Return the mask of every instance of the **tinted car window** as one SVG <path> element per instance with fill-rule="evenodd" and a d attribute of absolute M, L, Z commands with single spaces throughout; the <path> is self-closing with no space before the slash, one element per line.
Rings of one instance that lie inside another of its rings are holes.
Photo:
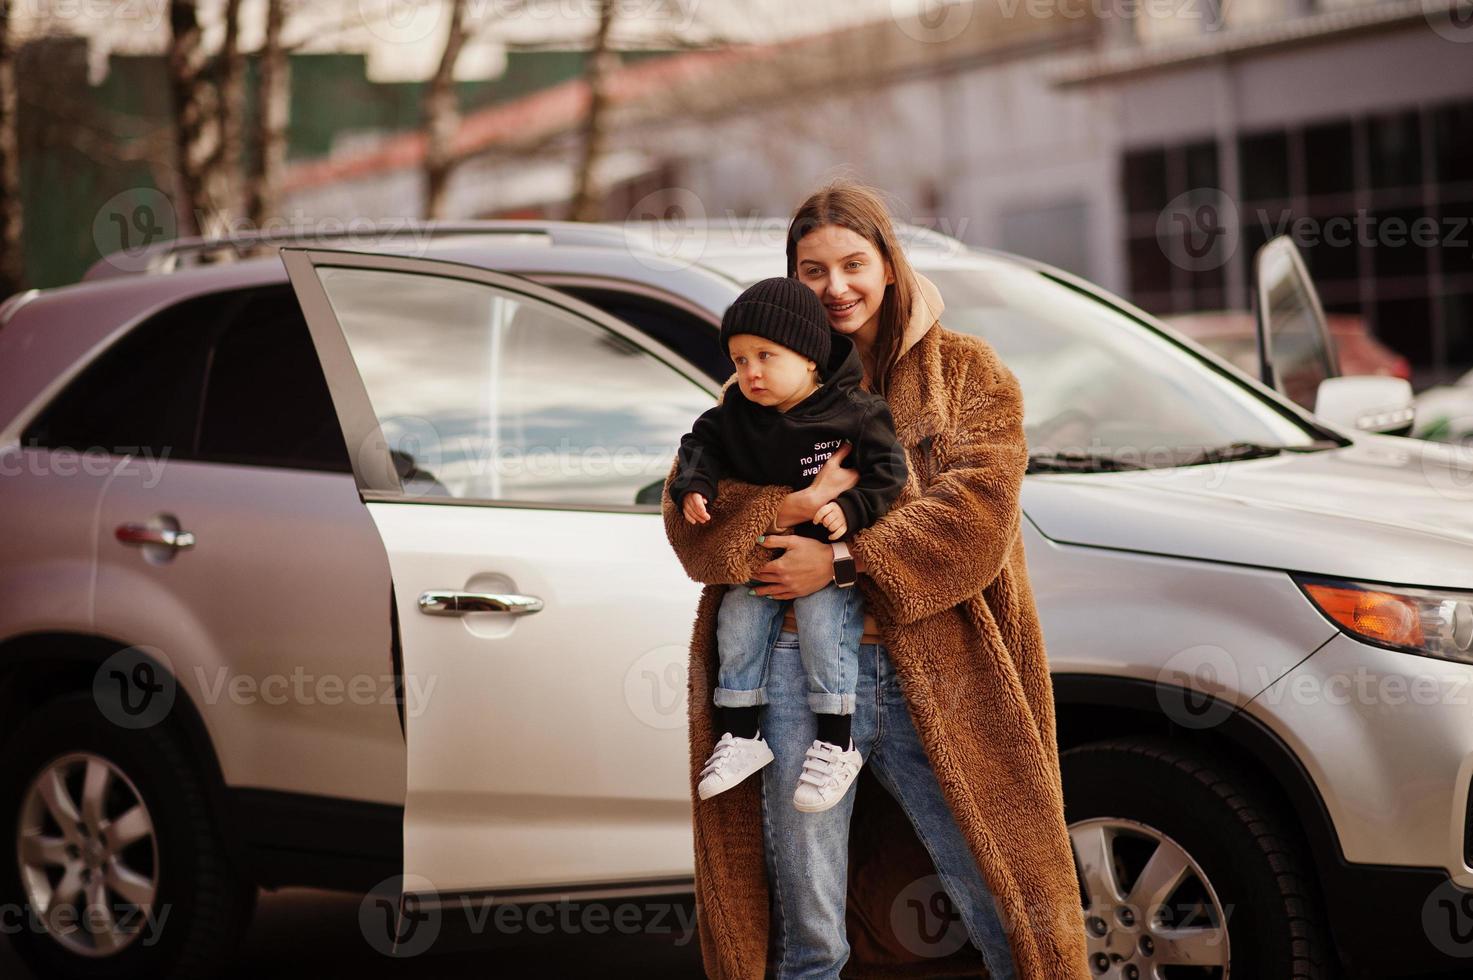
<path fill-rule="evenodd" d="M 168 459 L 191 458 L 201 379 L 211 324 L 241 301 L 238 297 L 211 296 L 184 301 L 137 325 L 80 373 L 22 434 L 23 445 L 84 451 L 99 449 L 120 455 L 130 453 Z"/>
<path fill-rule="evenodd" d="M 48 448 L 95 449 L 177 460 L 194 460 L 352 472 L 338 422 L 305 322 L 290 286 L 217 293 L 186 300 L 140 323 L 85 368 L 23 433 L 23 444 Z"/>
<path fill-rule="evenodd" d="M 717 329 L 705 321 L 659 300 L 608 289 L 573 287 L 565 291 L 632 325 L 651 338 L 680 354 L 714 381 L 722 384 L 733 375 L 735 369 L 720 347 Z"/>
<path fill-rule="evenodd" d="M 330 396 L 305 320 L 289 286 L 256 292 L 219 331 L 210 352 L 200 414 L 199 458 L 213 461 L 351 472 L 350 462 Z"/>

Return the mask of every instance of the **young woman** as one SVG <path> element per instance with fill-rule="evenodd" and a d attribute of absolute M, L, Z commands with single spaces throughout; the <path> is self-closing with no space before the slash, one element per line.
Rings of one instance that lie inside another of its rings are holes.
<path fill-rule="evenodd" d="M 833 809 L 811 815 L 783 805 L 781 789 L 798 775 L 815 727 L 805 702 L 795 623 L 789 619 L 772 652 L 762 726 L 776 758 L 756 780 L 694 808 L 698 926 L 708 975 L 761 978 L 769 962 L 778 977 L 838 977 L 841 966 L 927 977 L 976 970 L 977 956 L 935 916 L 931 897 L 938 879 L 992 978 L 1084 980 L 1089 977 L 1079 890 L 1064 818 L 1050 679 L 1020 536 L 1019 493 L 1027 462 L 1020 387 L 986 342 L 940 326 L 941 297 L 908 265 L 877 192 L 843 182 L 815 193 L 793 216 L 787 239 L 788 272 L 820 295 L 834 330 L 851 336 L 862 355 L 867 387 L 887 398 L 909 466 L 910 481 L 888 514 L 852 539 L 852 556 L 866 611 L 852 739 L 871 775 Z M 724 583 L 764 580 L 760 593 L 780 600 L 811 594 L 848 570 L 829 543 L 780 533 L 853 484 L 839 452 L 803 492 L 723 480 L 708 523 L 688 525 L 665 495 L 666 533 L 689 575 L 707 584 L 696 616 L 690 670 L 692 787 L 709 747 L 715 658 L 715 613 Z"/>

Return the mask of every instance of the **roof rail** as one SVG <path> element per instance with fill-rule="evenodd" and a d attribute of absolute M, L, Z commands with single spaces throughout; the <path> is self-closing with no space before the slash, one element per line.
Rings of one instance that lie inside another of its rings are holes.
<path fill-rule="evenodd" d="M 715 218 L 626 223 L 622 225 L 633 240 L 654 242 L 656 235 L 663 232 L 666 238 L 675 238 L 674 232 L 683 229 L 695 233 L 690 245 L 696 248 L 705 248 L 716 242 L 744 249 L 754 245 L 763 245 L 782 250 L 791 218 L 787 216 L 750 214 L 746 216 L 731 215 L 726 218 Z M 907 249 L 921 249 L 952 254 L 966 251 L 969 247 L 964 241 L 942 230 L 923 225 L 895 222 L 893 227 L 900 244 Z M 664 242 L 663 249 L 672 247 L 670 242 Z"/>
<path fill-rule="evenodd" d="M 83 281 L 126 276 L 164 274 L 193 266 L 258 257 L 283 246 L 348 244 L 356 248 L 382 248 L 388 250 L 408 244 L 421 247 L 428 239 L 474 236 L 540 235 L 554 245 L 597 247 L 653 247 L 654 238 L 647 239 L 646 230 L 657 234 L 662 223 L 618 222 L 595 223 L 534 219 L 479 219 L 456 221 L 407 220 L 362 223 L 354 227 L 327 231 L 253 232 L 218 238 L 195 237 L 167 240 L 137 251 L 120 250 L 96 260 L 83 275 Z M 896 223 L 896 232 L 905 248 L 925 248 L 946 252 L 964 251 L 967 246 L 954 237 L 924 226 Z M 742 240 L 754 229 L 774 227 L 782 233 L 790 219 L 781 216 L 755 217 L 690 222 L 690 227 L 730 231 Z"/>
<path fill-rule="evenodd" d="M 365 222 L 349 228 L 326 231 L 268 232 L 256 231 L 216 238 L 196 237 L 168 240 L 137 251 L 119 250 L 99 259 L 88 268 L 82 280 L 167 273 L 221 259 L 230 261 L 261 256 L 269 250 L 285 246 L 350 242 L 359 248 L 404 243 L 422 244 L 426 239 L 482 235 L 491 236 L 544 235 L 554 244 L 596 246 L 624 245 L 628 242 L 621 227 L 613 225 L 547 220 L 483 219 L 460 221 L 426 221 L 413 219 L 387 222 Z"/>
<path fill-rule="evenodd" d="M 950 253 L 958 251 L 965 251 L 968 247 L 964 241 L 955 235 L 926 225 L 920 225 L 897 222 L 893 227 L 903 246 L 908 249 L 919 249 L 923 248 Z"/>
<path fill-rule="evenodd" d="M 40 288 L 30 288 L 12 294 L 0 301 L 0 327 L 4 327 L 20 309 L 40 294 Z"/>

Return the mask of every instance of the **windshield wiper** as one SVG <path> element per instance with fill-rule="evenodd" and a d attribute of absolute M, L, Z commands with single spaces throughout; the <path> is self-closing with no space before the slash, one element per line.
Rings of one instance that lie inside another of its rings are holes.
<path fill-rule="evenodd" d="M 1305 453 L 1337 448 L 1341 444 L 1327 440 L 1318 440 L 1304 445 L 1274 445 L 1245 441 L 1237 441 L 1217 447 L 1183 448 L 1167 451 L 1165 459 L 1143 461 L 1127 458 L 1125 454 L 1113 455 L 1109 453 L 1074 451 L 1036 453 L 1030 456 L 1027 472 L 1105 472 L 1180 467 L 1270 457 L 1284 452 Z"/>
<path fill-rule="evenodd" d="M 1141 464 L 1107 454 L 1082 452 L 1053 452 L 1029 455 L 1027 473 L 1044 472 L 1101 472 L 1131 470 L 1138 470 L 1148 468 Z"/>
<path fill-rule="evenodd" d="M 1327 440 L 1317 440 L 1304 445 L 1269 445 L 1246 441 L 1233 442 L 1224 446 L 1198 449 L 1177 465 L 1183 466 L 1268 457 L 1284 452 L 1297 453 L 1306 453 L 1326 450 L 1341 447 L 1338 442 Z"/>
<path fill-rule="evenodd" d="M 1262 458 L 1277 455 L 1286 447 L 1243 441 L 1238 441 L 1223 446 L 1202 448 L 1193 452 L 1174 465 L 1181 466 L 1197 465 L 1256 458 Z"/>

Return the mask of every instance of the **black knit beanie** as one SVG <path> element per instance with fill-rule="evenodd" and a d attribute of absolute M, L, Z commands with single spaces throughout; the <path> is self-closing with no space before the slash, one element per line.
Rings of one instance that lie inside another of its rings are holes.
<path fill-rule="evenodd" d="M 729 356 L 728 344 L 731 337 L 740 334 L 751 334 L 765 338 L 792 350 L 816 363 L 821 377 L 827 363 L 831 347 L 831 329 L 823 304 L 815 292 L 794 278 L 776 277 L 757 282 L 742 293 L 724 313 L 720 333 L 721 350 Z"/>

